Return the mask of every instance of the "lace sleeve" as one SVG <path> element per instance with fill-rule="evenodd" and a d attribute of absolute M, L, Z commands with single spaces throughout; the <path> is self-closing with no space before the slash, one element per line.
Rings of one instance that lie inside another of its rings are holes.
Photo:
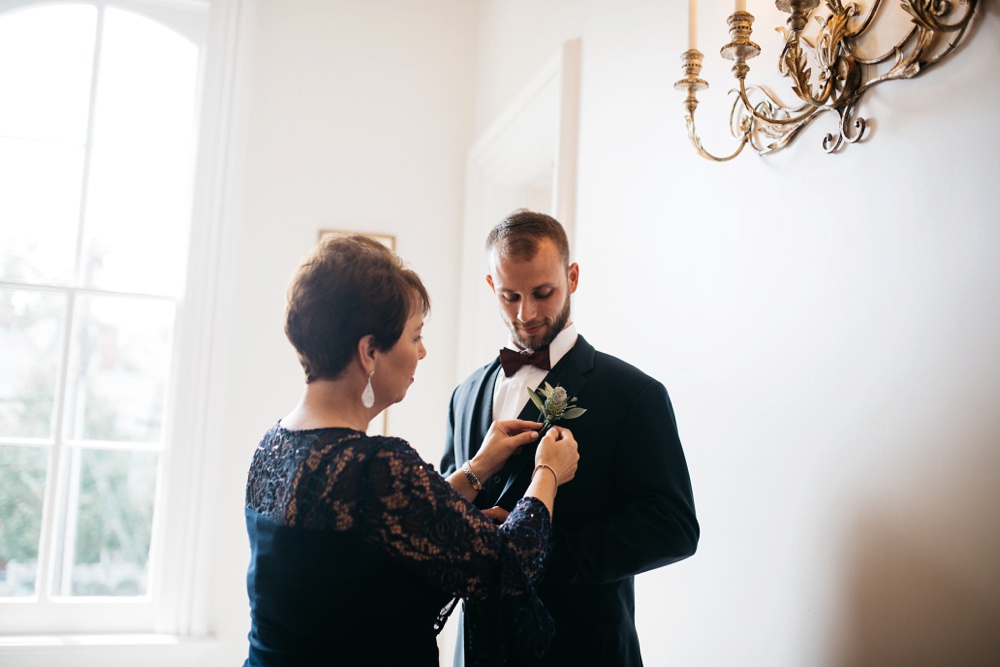
<path fill-rule="evenodd" d="M 550 549 L 551 529 L 549 513 L 544 504 L 534 498 L 522 499 L 503 525 L 498 528 L 454 489 L 403 440 L 386 438 L 370 461 L 364 478 L 369 492 L 361 494 L 367 507 L 358 507 L 368 539 L 390 557 L 447 592 L 460 597 L 485 598 L 493 592 L 503 596 L 518 597 L 533 592 Z"/>

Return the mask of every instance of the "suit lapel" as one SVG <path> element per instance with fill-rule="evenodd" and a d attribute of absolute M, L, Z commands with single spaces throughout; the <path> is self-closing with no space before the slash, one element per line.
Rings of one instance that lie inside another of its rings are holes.
<path fill-rule="evenodd" d="M 469 393 L 476 398 L 471 417 L 471 432 L 466 440 L 467 447 L 466 460 L 471 459 L 478 451 L 493 420 L 493 391 L 500 366 L 498 358 L 489 366 L 485 370 L 480 378 L 474 382 Z"/>
<path fill-rule="evenodd" d="M 540 386 L 544 387 L 545 383 L 565 388 L 570 398 L 579 396 L 587 382 L 584 374 L 593 368 L 594 348 L 579 335 L 576 343 L 546 376 Z M 537 445 L 523 451 L 509 460 L 505 472 L 509 471 L 509 476 L 496 504 L 509 508 L 520 498 L 529 483 Z M 542 421 L 541 414 L 531 400 L 526 398 L 527 403 L 518 418 L 525 420 Z"/>

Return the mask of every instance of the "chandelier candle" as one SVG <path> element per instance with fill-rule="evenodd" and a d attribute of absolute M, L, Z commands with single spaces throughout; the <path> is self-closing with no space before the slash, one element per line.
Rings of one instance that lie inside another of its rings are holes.
<path fill-rule="evenodd" d="M 689 50 L 697 50 L 697 0 L 689 0 L 689 15 L 688 36 Z"/>

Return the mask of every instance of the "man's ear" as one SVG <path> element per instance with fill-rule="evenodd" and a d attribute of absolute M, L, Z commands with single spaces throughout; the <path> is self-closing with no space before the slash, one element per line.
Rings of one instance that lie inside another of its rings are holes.
<path fill-rule="evenodd" d="M 496 289 L 491 275 L 487 274 L 485 278 L 491 289 L 495 294 L 496 290 Z"/>
<path fill-rule="evenodd" d="M 579 274 L 579 269 L 578 264 L 574 262 L 568 268 L 567 277 L 568 275 L 569 293 L 571 294 L 575 292 L 578 286 Z"/>

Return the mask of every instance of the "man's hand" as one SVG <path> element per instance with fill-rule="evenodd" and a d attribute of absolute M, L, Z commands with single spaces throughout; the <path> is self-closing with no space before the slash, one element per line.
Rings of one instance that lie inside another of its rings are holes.
<path fill-rule="evenodd" d="M 483 510 L 483 514 L 492 519 L 494 523 L 501 524 L 505 521 L 509 515 L 509 512 L 500 506 L 495 506 L 485 510 Z"/>

